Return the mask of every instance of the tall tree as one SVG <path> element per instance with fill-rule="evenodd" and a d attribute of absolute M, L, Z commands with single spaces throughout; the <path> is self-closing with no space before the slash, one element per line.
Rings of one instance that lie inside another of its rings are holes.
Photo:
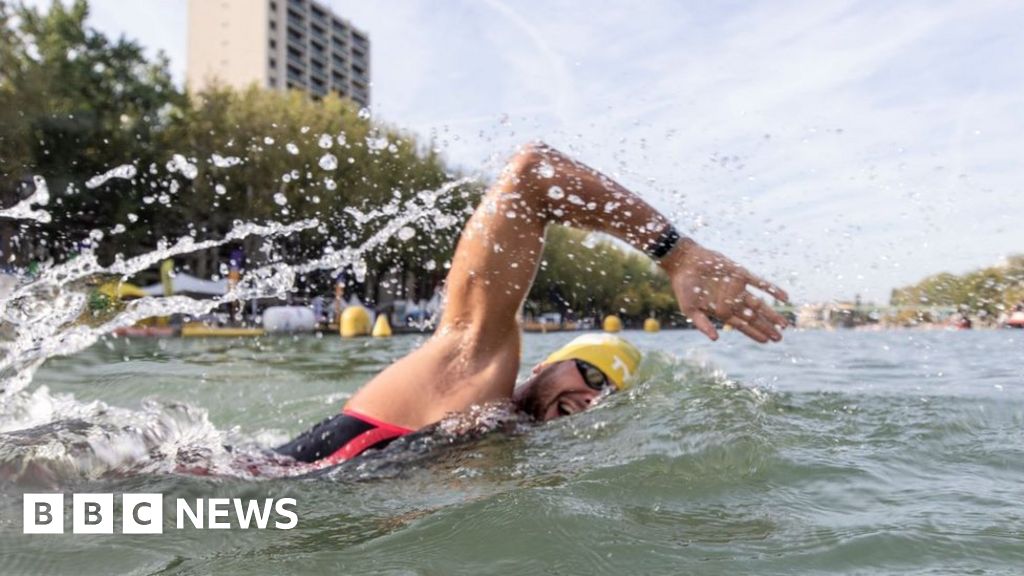
<path fill-rule="evenodd" d="M 85 0 L 77 0 L 68 6 L 56 0 L 45 13 L 21 4 L 0 3 L 0 115 L 0 178 L 7 191 L 34 174 L 45 178 L 55 193 L 51 206 L 52 222 L 31 231 L 35 241 L 60 254 L 89 237 L 91 231 L 111 227 L 129 211 L 139 210 L 143 176 L 134 182 L 115 180 L 96 190 L 83 186 L 91 177 L 118 165 L 131 164 L 142 176 L 149 165 L 159 161 L 159 135 L 167 126 L 172 108 L 183 103 L 183 95 L 174 88 L 164 55 L 150 62 L 138 44 L 124 38 L 113 41 L 85 24 L 90 10 Z M 113 249 L 127 240 L 106 242 Z"/>

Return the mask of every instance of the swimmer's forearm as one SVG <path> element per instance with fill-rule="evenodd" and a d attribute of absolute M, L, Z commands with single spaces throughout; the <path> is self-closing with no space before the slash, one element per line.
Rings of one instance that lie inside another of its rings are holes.
<path fill-rule="evenodd" d="M 639 250 L 646 252 L 661 239 L 664 232 L 671 227 L 670 221 L 640 197 L 609 177 L 543 144 L 531 144 L 521 153 L 529 156 L 528 169 L 519 177 L 531 192 L 528 197 L 535 206 L 534 212 L 548 223 L 557 223 L 607 233 L 624 241 Z"/>
<path fill-rule="evenodd" d="M 556 223 L 608 233 L 641 250 L 648 250 L 662 238 L 669 221 L 638 196 L 613 180 L 543 144 L 532 144 L 524 147 L 512 158 L 499 178 L 486 194 L 463 230 L 447 280 L 447 301 L 440 328 L 472 329 L 473 333 L 502 342 L 511 334 L 519 334 L 515 318 L 533 282 L 542 255 L 545 229 L 549 224 Z M 671 256 L 662 259 L 662 265 L 675 259 Z"/>

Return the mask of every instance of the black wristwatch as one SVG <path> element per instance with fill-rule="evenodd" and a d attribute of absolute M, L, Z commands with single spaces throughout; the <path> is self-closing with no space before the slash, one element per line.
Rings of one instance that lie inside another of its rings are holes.
<path fill-rule="evenodd" d="M 662 230 L 658 237 L 651 241 L 645 249 L 645 253 L 653 259 L 660 260 L 671 251 L 682 237 L 672 224 L 667 224 Z"/>

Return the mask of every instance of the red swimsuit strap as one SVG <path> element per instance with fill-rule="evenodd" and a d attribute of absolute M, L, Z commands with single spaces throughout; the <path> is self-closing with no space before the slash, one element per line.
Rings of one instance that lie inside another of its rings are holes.
<path fill-rule="evenodd" d="M 333 453 L 318 462 L 319 466 L 329 466 L 355 457 L 376 444 L 383 441 L 393 439 L 413 432 L 413 430 L 371 418 L 354 411 L 345 409 L 341 412 L 346 415 L 363 421 L 374 426 L 374 427 L 354 437 Z"/>
<path fill-rule="evenodd" d="M 380 429 L 399 435 L 404 435 L 414 432 L 414 430 L 385 422 L 381 420 L 370 417 L 356 411 L 346 408 L 341 411 L 342 412 L 342 413 L 356 418 L 373 425 Z"/>

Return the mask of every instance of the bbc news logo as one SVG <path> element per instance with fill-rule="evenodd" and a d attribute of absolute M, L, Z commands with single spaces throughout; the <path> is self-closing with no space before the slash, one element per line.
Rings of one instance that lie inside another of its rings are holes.
<path fill-rule="evenodd" d="M 269 529 L 291 530 L 297 526 L 296 500 L 292 498 L 252 500 L 233 498 L 199 498 L 193 499 L 177 498 L 174 507 L 176 529 L 181 530 L 190 527 L 194 529 Z M 162 534 L 164 530 L 163 495 L 156 493 L 125 493 L 120 497 L 121 513 L 116 512 L 114 493 L 77 493 L 72 495 L 71 517 L 73 534 L 114 534 L 115 518 L 120 517 L 121 533 L 126 534 Z M 23 534 L 61 534 L 65 532 L 65 495 L 61 493 L 23 494 Z"/>

